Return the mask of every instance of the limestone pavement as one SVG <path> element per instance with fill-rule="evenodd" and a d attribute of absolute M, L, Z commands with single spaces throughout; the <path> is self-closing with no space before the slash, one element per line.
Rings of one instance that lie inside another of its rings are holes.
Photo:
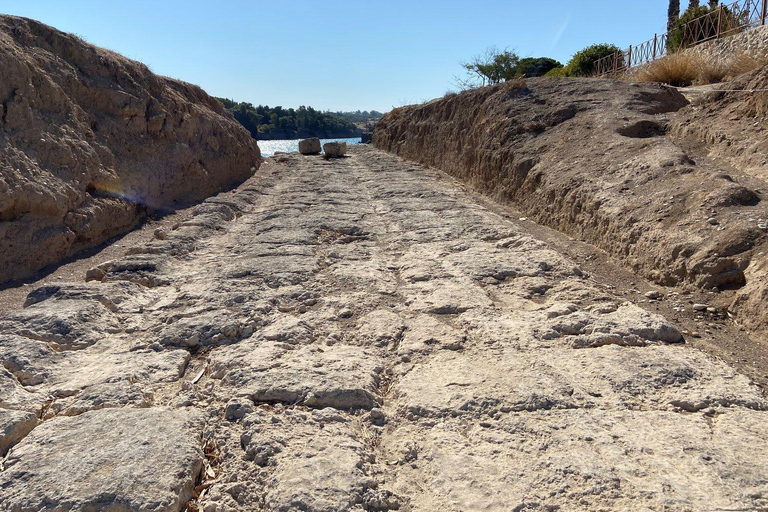
<path fill-rule="evenodd" d="M 489 210 L 440 173 L 411 165 L 378 150 L 353 146 L 348 157 L 332 161 L 297 155 L 277 155 L 241 187 L 203 202 L 189 220 L 89 272 L 89 281 L 42 286 L 29 295 L 25 309 L 0 317 L 0 454 L 5 455 L 0 473 L 0 511 L 275 511 L 748 510 L 768 507 L 768 402 L 757 387 L 724 363 L 687 346 L 674 324 L 610 293 L 574 263 Z"/>

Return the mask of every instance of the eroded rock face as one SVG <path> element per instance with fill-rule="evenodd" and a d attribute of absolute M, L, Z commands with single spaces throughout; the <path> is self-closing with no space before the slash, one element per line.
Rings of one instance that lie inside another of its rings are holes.
<path fill-rule="evenodd" d="M 260 164 L 260 150 L 247 132 L 214 100 L 196 86 L 153 74 L 147 67 L 30 19 L 0 16 L 0 237 L 4 242 L 0 263 L 0 282 L 23 277 L 82 248 L 91 247 L 134 226 L 148 208 L 172 208 L 176 203 L 200 200 L 248 178 Z"/>
<path fill-rule="evenodd" d="M 351 147 L 349 157 L 333 161 L 283 154 L 237 189 L 206 200 L 178 227 L 104 265 L 100 280 L 42 286 L 30 292 L 25 309 L 0 317 L 0 430 L 0 449 L 9 449 L 0 478 L 1 511 L 75 510 L 249 512 L 256 510 L 331 512 L 426 511 L 763 509 L 768 505 L 768 402 L 758 388 L 728 365 L 688 346 L 674 323 L 615 293 L 563 255 L 483 205 L 447 177 L 368 147 Z M 75 313 L 101 307 L 98 315 L 86 315 L 66 337 L 52 326 L 67 326 Z"/>
<path fill-rule="evenodd" d="M 634 84 L 612 80 L 535 78 L 468 91 L 424 104 L 394 109 L 377 124 L 373 145 L 414 161 L 439 168 L 497 200 L 514 204 L 529 218 L 604 249 L 632 269 L 663 285 L 691 284 L 706 290 L 730 290 L 748 285 L 737 305 L 744 311 L 745 323 L 757 327 L 766 317 L 763 283 L 753 283 L 755 273 L 747 270 L 753 258 L 762 258 L 768 239 L 768 209 L 762 199 L 766 186 L 766 107 L 758 95 L 706 95 L 691 104 L 674 88 L 651 84 Z M 765 69 L 739 79 L 737 89 L 765 88 Z M 701 151 L 702 141 L 713 151 Z"/>
<path fill-rule="evenodd" d="M 731 183 L 733 194 L 719 198 L 725 207 L 736 203 L 744 203 L 747 208 L 742 208 L 742 221 L 744 226 L 733 240 L 731 245 L 734 251 L 751 249 L 755 253 L 744 273 L 746 285 L 738 291 L 730 308 L 737 316 L 737 321 L 750 329 L 761 330 L 768 335 L 768 315 L 765 308 L 768 303 L 768 258 L 765 247 L 765 235 L 768 231 L 768 207 L 764 201 L 768 179 L 768 103 L 762 93 L 747 93 L 743 91 L 759 91 L 768 88 L 768 66 L 764 66 L 739 77 L 727 85 L 718 85 L 718 90 L 733 89 L 733 93 L 703 91 L 692 99 L 692 105 L 671 120 L 671 132 L 684 141 L 694 141 L 702 146 L 702 152 L 740 172 L 739 181 L 761 192 L 751 195 L 742 186 Z M 760 42 L 756 47 L 768 48 L 768 27 L 761 27 L 748 37 L 754 36 Z M 727 230 L 732 230 L 733 226 L 726 226 Z"/>

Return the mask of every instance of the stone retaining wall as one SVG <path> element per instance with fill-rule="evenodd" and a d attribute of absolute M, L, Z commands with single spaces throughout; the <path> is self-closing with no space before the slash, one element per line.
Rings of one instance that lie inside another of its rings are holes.
<path fill-rule="evenodd" d="M 737 57 L 741 54 L 745 53 L 758 58 L 764 57 L 768 58 L 768 25 L 750 29 L 744 32 L 720 39 L 704 43 L 688 50 L 696 54 L 709 55 L 721 59 L 729 59 Z"/>

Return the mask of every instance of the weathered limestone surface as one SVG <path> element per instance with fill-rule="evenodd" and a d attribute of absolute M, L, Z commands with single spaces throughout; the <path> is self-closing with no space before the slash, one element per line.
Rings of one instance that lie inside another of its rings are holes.
<path fill-rule="evenodd" d="M 17 443 L 26 436 L 37 424 L 37 417 L 32 413 L 21 411 L 4 409 L 0 409 L 0 455 L 4 455 L 7 451 L 9 447 Z"/>
<path fill-rule="evenodd" d="M 9 449 L 0 474 L 0 511 L 117 511 L 357 511 L 663 510 L 760 509 L 768 506 L 768 402 L 758 387 L 724 363 L 689 347 L 673 323 L 611 293 L 570 260 L 481 205 L 448 178 L 367 147 L 353 147 L 349 159 L 329 160 L 280 155 L 239 188 L 203 202 L 188 221 L 89 273 L 90 281 L 40 287 L 30 293 L 25 308 L 0 319 L 0 450 Z"/>
<path fill-rule="evenodd" d="M 330 142 L 323 145 L 323 150 L 325 154 L 326 158 L 339 158 L 343 156 L 347 153 L 347 146 L 345 142 Z"/>
<path fill-rule="evenodd" d="M 176 511 L 190 499 L 196 478 L 203 464 L 203 453 L 199 446 L 201 424 L 188 414 L 161 409 L 126 409 L 87 412 L 74 418 L 55 418 L 44 423 L 23 440 L 4 461 L 4 471 L 0 473 L 0 491 L 5 495 L 0 504 L 2 510 L 38 510 L 49 508 L 55 510 Z"/>

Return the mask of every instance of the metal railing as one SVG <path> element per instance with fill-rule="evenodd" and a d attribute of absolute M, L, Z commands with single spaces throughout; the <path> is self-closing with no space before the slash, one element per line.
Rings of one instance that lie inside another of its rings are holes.
<path fill-rule="evenodd" d="M 765 25 L 768 20 L 768 0 L 739 0 L 727 5 L 722 5 L 706 14 L 683 25 L 682 31 L 674 34 L 675 39 L 670 39 L 670 34 L 656 35 L 651 39 L 639 45 L 631 46 L 626 50 L 620 50 L 597 61 L 594 68 L 594 75 L 605 76 L 623 72 L 635 67 L 645 64 L 674 52 L 706 42 L 738 33 L 754 26 Z"/>

